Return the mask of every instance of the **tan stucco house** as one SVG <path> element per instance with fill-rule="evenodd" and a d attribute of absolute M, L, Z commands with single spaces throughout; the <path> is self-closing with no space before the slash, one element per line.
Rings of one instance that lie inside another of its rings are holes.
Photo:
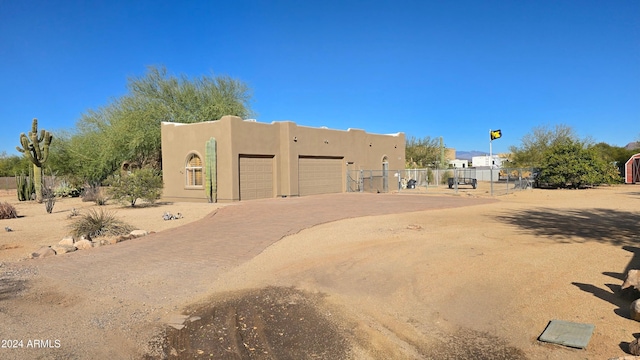
<path fill-rule="evenodd" d="M 346 191 L 347 172 L 364 169 L 386 171 L 403 169 L 405 162 L 405 137 L 403 133 L 388 135 L 369 134 L 362 130 L 350 129 L 345 131 L 301 126 L 289 121 L 262 123 L 233 116 L 224 116 L 220 120 L 188 124 L 163 122 L 161 126 L 162 152 L 162 164 L 164 184 L 163 200 L 172 201 L 208 201 L 206 167 L 213 165 L 214 201 L 225 202 L 263 198 L 288 197 L 327 193 L 337 193 Z M 205 149 L 215 138 L 215 152 Z M 206 153 L 213 154 L 214 159 L 206 159 Z"/>

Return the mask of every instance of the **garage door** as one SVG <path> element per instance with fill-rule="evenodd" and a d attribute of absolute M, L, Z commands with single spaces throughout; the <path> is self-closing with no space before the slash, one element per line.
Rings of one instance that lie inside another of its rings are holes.
<path fill-rule="evenodd" d="M 331 193 L 337 193 L 342 192 L 343 176 L 343 158 L 309 157 L 300 157 L 298 167 L 299 191 L 301 196 L 307 195 Z"/>
<path fill-rule="evenodd" d="M 270 198 L 274 197 L 273 192 L 273 156 L 240 156 L 239 162 L 240 174 L 240 200 L 247 200 L 265 198 Z"/>

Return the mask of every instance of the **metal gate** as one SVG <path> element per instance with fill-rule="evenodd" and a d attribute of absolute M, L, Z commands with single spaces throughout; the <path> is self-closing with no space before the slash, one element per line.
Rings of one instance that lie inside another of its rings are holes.
<path fill-rule="evenodd" d="M 387 170 L 352 170 L 347 172 L 347 182 L 346 186 L 347 192 L 362 192 L 385 193 L 389 192 L 389 186 L 390 182 L 389 178 L 389 174 L 395 172 Z"/>

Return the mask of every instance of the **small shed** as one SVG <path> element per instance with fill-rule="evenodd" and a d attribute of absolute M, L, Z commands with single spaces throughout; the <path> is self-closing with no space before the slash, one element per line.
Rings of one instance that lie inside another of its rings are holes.
<path fill-rule="evenodd" d="M 625 164 L 625 183 L 630 184 L 640 183 L 640 153 L 637 153 L 630 158 Z"/>

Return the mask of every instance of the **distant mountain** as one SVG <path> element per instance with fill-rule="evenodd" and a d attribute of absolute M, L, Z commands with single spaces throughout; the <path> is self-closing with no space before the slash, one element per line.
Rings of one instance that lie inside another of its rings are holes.
<path fill-rule="evenodd" d="M 456 158 L 462 160 L 467 160 L 471 161 L 473 156 L 485 156 L 490 154 L 487 152 L 473 150 L 471 151 L 456 151 Z"/>
<path fill-rule="evenodd" d="M 625 147 L 626 150 L 633 150 L 640 149 L 640 142 L 630 142 L 632 143 L 628 143 Z"/>

